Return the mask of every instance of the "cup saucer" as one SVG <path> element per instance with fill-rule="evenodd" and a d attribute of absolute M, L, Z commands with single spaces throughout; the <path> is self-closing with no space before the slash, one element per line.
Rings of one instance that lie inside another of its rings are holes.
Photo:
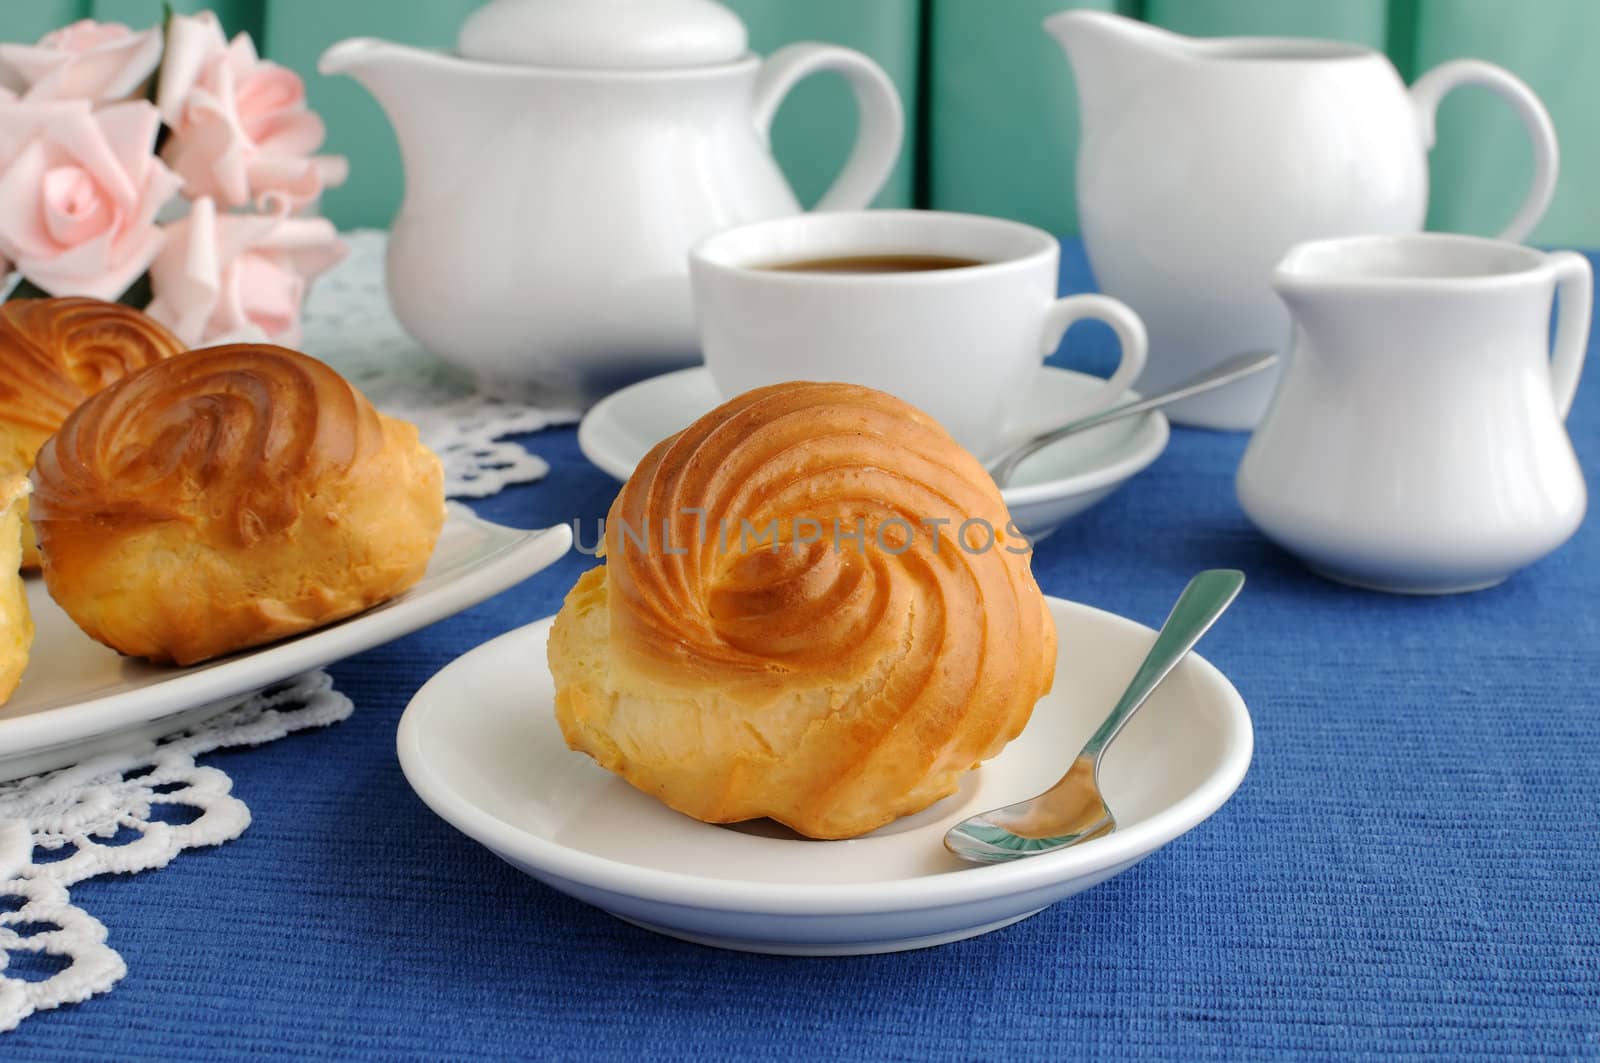
<path fill-rule="evenodd" d="M 1156 459 L 1165 448 L 1169 437 L 1168 421 L 1160 412 L 1149 412 L 1078 434 L 1045 448 L 1023 462 L 1002 495 L 1018 527 L 1030 539 L 1037 542 L 1101 500 Z M 660 440 L 684 428 L 724 401 L 704 366 L 653 377 L 618 391 L 593 406 L 579 425 L 579 448 L 594 464 L 617 479 L 626 479 L 640 460 Z M 1104 384 L 1103 379 L 1066 369 L 1044 367 L 1027 399 L 1027 411 L 1066 408 Z M 1138 397 L 1130 391 L 1121 402 Z"/>

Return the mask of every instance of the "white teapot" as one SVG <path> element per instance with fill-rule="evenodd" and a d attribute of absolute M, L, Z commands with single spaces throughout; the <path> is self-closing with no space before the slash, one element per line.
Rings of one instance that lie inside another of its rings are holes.
<path fill-rule="evenodd" d="M 416 339 L 443 359 L 476 372 L 487 390 L 585 404 L 625 383 L 698 360 L 685 252 L 692 242 L 720 228 L 801 210 L 768 150 L 768 125 L 791 86 L 812 72 L 838 71 L 853 88 L 862 115 L 854 151 L 817 210 L 865 208 L 888 177 L 902 145 L 903 112 L 893 83 L 868 57 L 846 48 L 810 43 L 790 45 L 764 60 L 748 52 L 744 24 L 714 0 L 492 0 L 463 23 L 455 55 L 358 37 L 335 44 L 320 58 L 320 72 L 349 74 L 376 96 L 397 131 L 407 187 L 392 233 L 387 262 L 388 292 L 397 317 Z"/>
<path fill-rule="evenodd" d="M 1415 233 L 1424 223 L 1435 112 L 1443 95 L 1461 84 L 1481 85 L 1505 98 L 1527 129 L 1533 150 L 1533 179 L 1525 201 L 1500 237 L 1519 242 L 1534 228 L 1552 199 L 1558 168 L 1557 141 L 1548 114 L 1534 93 L 1511 73 L 1480 60 L 1457 60 L 1434 67 L 1408 89 L 1385 56 L 1362 46 L 1326 40 L 1259 37 L 1193 39 L 1106 12 L 1075 10 L 1051 16 L 1044 25 L 1069 55 L 1078 90 L 1083 135 L 1077 169 L 1078 208 L 1089 259 L 1102 291 L 1127 303 L 1146 322 L 1150 358 L 1137 386 L 1148 393 L 1162 391 L 1235 354 L 1261 348 L 1281 350 L 1289 335 L 1289 318 L 1270 288 L 1274 266 L 1292 245 L 1312 239 L 1369 233 Z M 1260 419 L 1278 374 L 1272 370 L 1168 408 L 1172 420 L 1214 428 L 1247 429 Z"/>

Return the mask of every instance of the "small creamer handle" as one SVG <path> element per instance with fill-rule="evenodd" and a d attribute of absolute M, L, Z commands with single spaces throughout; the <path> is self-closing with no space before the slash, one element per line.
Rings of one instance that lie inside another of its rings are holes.
<path fill-rule="evenodd" d="M 813 209 L 821 211 L 865 209 L 885 184 L 898 158 L 904 134 L 904 116 L 900 98 L 892 80 L 873 60 L 858 51 L 834 45 L 803 42 L 786 46 L 771 54 L 761 65 L 754 92 L 753 113 L 757 131 L 764 145 L 770 143 L 770 125 L 784 98 L 793 86 L 812 73 L 829 71 L 844 75 L 853 92 L 861 115 L 855 144 L 843 170 Z"/>
<path fill-rule="evenodd" d="M 1592 296 L 1592 270 L 1589 262 L 1583 255 L 1569 251 L 1552 252 L 1548 258 L 1555 271 L 1559 306 L 1552 353 L 1551 378 L 1553 396 L 1559 416 L 1565 421 L 1574 400 L 1585 358 L 1591 322 Z"/>
<path fill-rule="evenodd" d="M 1436 138 L 1435 121 L 1438 107 L 1443 97 L 1453 89 L 1463 85 L 1476 85 L 1489 89 L 1507 101 L 1527 131 L 1533 152 L 1534 170 L 1528 193 L 1520 209 L 1500 234 L 1501 239 L 1521 243 L 1543 217 L 1553 197 L 1559 169 L 1559 145 L 1550 115 L 1540 99 L 1527 84 L 1502 67 L 1481 60 L 1463 59 L 1443 63 L 1424 74 L 1411 87 L 1410 91 L 1417 114 L 1425 147 L 1432 149 Z"/>

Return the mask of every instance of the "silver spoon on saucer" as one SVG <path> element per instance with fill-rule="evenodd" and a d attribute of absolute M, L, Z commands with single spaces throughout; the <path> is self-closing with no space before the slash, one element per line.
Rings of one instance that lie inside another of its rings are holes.
<path fill-rule="evenodd" d="M 957 857 L 979 863 L 1000 863 L 1066 848 L 1116 830 L 1116 821 L 1100 793 L 1097 777 L 1102 754 L 1135 712 L 1235 599 L 1244 583 L 1244 574 L 1236 570 L 1205 570 L 1194 577 L 1181 594 L 1126 691 L 1096 732 L 1090 737 L 1060 782 L 1036 797 L 965 819 L 947 832 L 943 843 Z"/>
<path fill-rule="evenodd" d="M 1232 357 L 1178 386 L 1158 395 L 1143 398 L 1086 416 L 1019 444 L 988 466 L 996 485 L 1004 489 L 1022 461 L 1041 449 L 1065 437 L 1217 388 L 1251 375 L 1276 363 L 1278 357 L 1274 352 L 1262 350 L 1243 353 Z"/>

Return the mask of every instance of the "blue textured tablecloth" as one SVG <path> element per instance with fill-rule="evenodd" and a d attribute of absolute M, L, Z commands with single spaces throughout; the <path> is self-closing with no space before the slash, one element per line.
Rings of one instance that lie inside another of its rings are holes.
<path fill-rule="evenodd" d="M 211 755 L 255 814 L 239 841 L 179 856 L 166 870 L 80 883 L 73 899 L 105 922 L 131 973 L 110 995 L 32 1018 L 0 1041 L 0 1059 L 221 1057 L 286 1051 L 304 1056 L 906 1059 L 1061 1058 L 1086 1053 L 1179 1059 L 1371 1054 L 1600 1057 L 1600 540 L 1594 518 L 1559 553 L 1486 593 L 1436 599 L 1387 597 L 1316 579 L 1253 532 L 1233 500 L 1232 477 L 1245 437 L 1177 429 L 1164 456 L 1126 488 L 1040 546 L 1034 564 L 1044 590 L 1157 624 L 1191 572 L 1212 565 L 1244 568 L 1250 585 L 1201 650 L 1235 682 L 1253 712 L 1258 747 L 1244 786 L 1215 817 L 1118 878 L 1001 932 L 931 950 L 851 959 L 785 959 L 709 950 L 641 931 L 534 883 L 435 818 L 408 789 L 393 754 L 395 723 L 416 687 L 449 660 L 490 637 L 553 612 L 588 559 L 576 555 L 480 607 L 332 669 L 357 709 L 348 722 L 257 749 Z M 571 429 L 527 439 L 554 466 L 548 479 L 477 504 L 486 517 L 526 528 L 603 514 L 617 486 L 581 458 Z M 1593 365 L 1569 422 L 1594 495 L 1600 460 L 1600 364 Z M 1067 364 L 1105 365 L 1111 342 L 1091 326 L 1073 330 Z M 1089 286 L 1081 251 L 1068 247 L 1065 290 Z"/>

